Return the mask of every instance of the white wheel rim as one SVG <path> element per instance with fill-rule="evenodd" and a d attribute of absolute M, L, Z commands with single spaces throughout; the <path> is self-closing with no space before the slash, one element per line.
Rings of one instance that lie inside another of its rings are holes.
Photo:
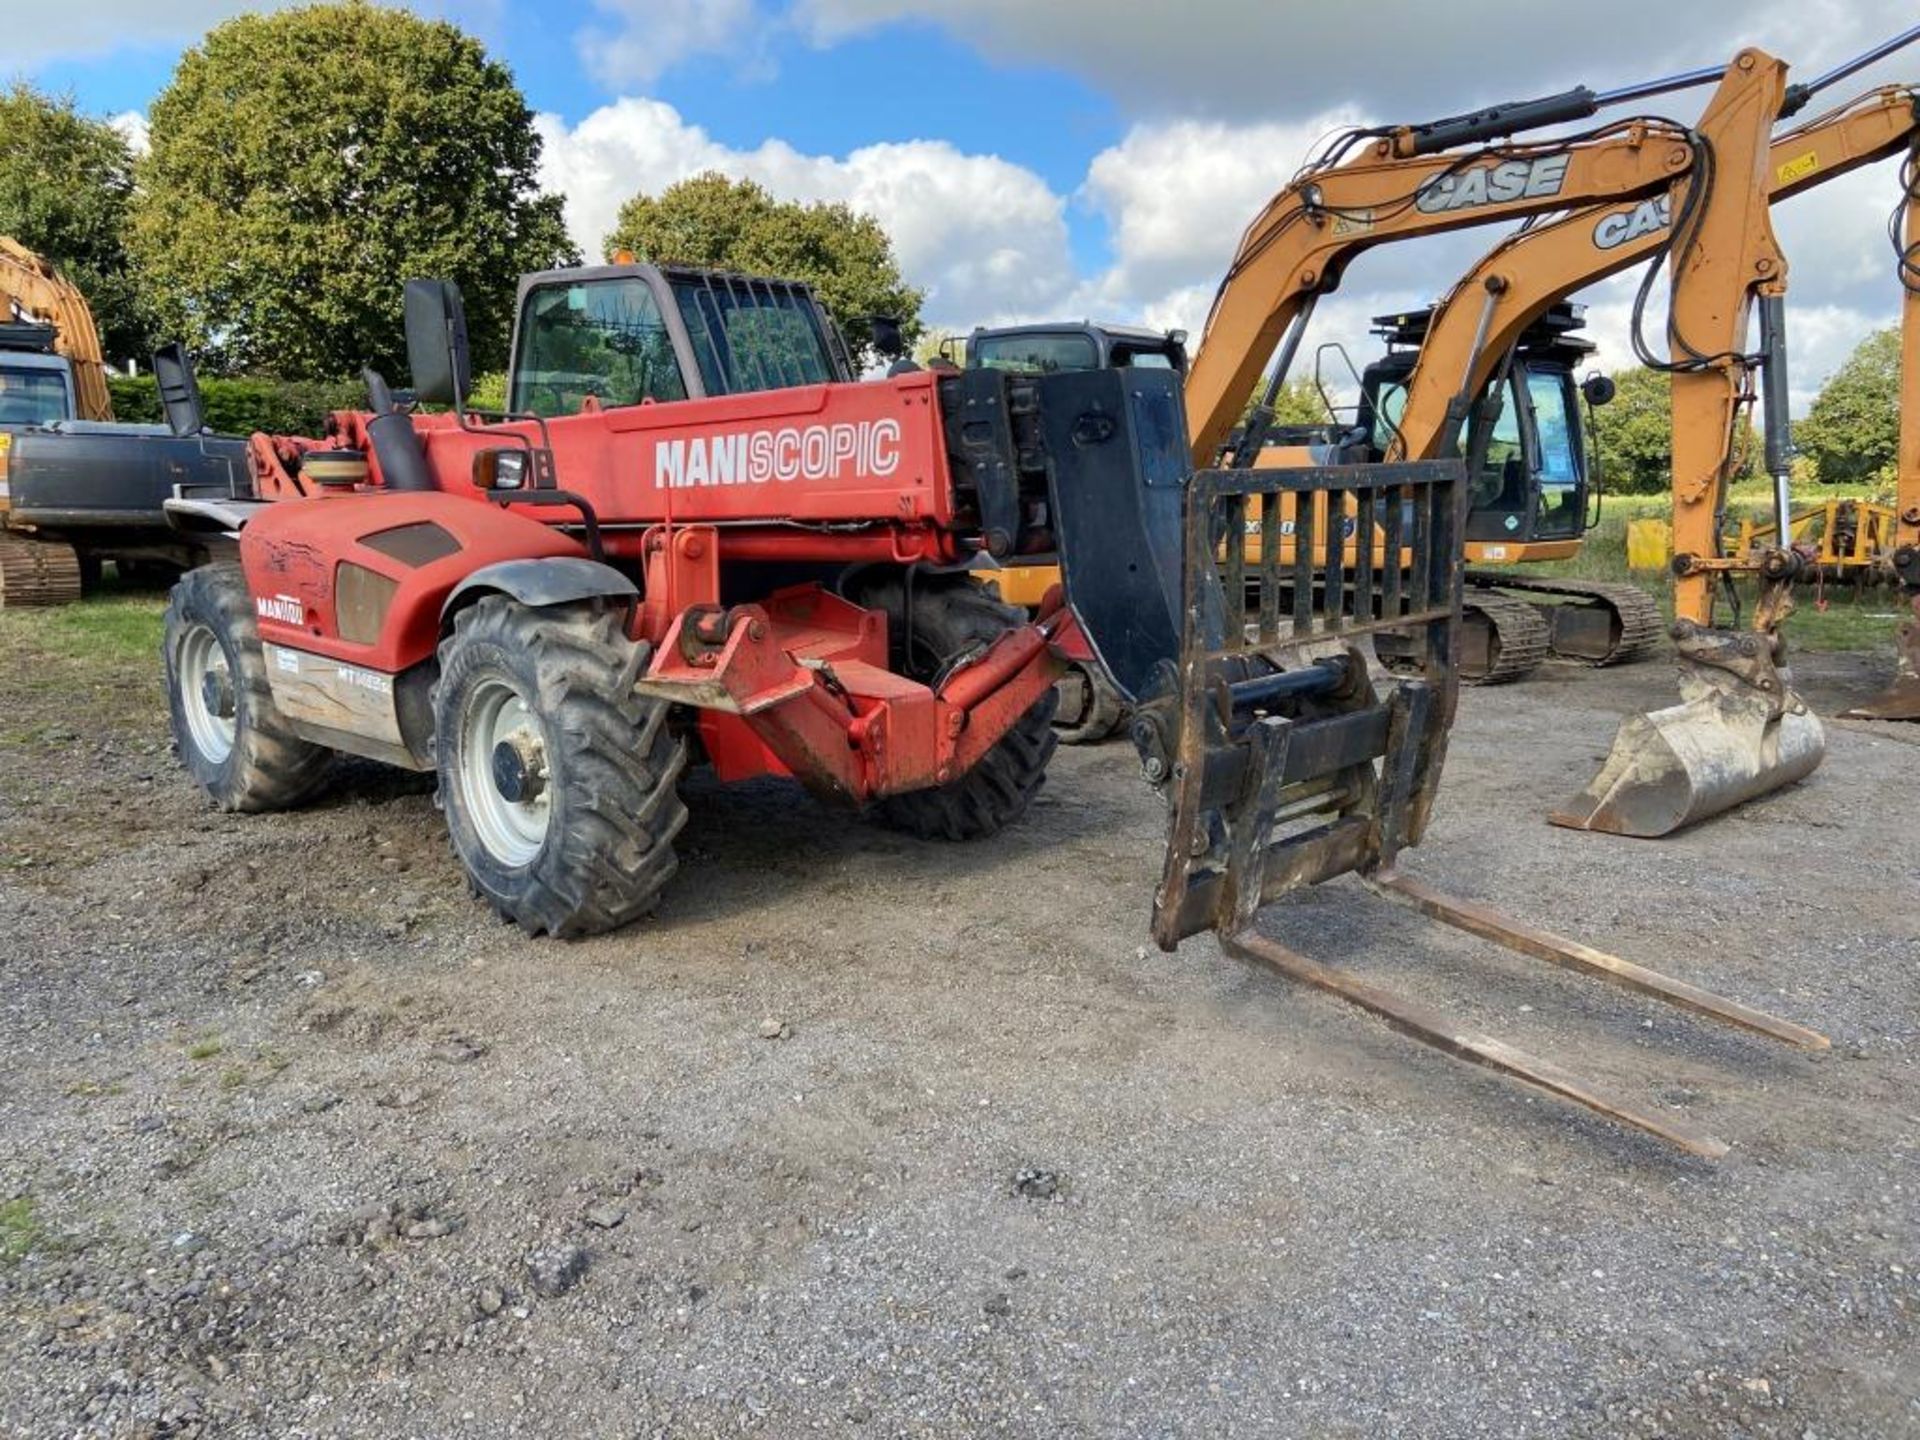
<path fill-rule="evenodd" d="M 494 759 L 496 749 L 505 743 L 544 757 L 544 737 L 537 719 L 519 691 L 503 679 L 486 678 L 474 685 L 464 710 L 458 744 L 458 777 L 465 809 L 483 846 L 495 859 L 510 867 L 524 866 L 537 857 L 544 843 L 550 819 L 550 793 L 543 784 L 530 800 L 510 800 L 496 781 Z"/>
<path fill-rule="evenodd" d="M 215 765 L 223 764 L 233 751 L 236 737 L 236 721 L 233 714 L 221 715 L 210 700 L 209 690 L 226 695 L 230 712 L 238 701 L 224 648 L 210 626 L 196 622 L 187 629 L 181 641 L 178 668 L 182 705 L 191 741 L 204 759 Z"/>

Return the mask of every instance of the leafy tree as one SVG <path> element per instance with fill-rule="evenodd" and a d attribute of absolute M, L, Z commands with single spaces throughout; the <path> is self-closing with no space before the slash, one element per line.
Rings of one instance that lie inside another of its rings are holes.
<path fill-rule="evenodd" d="M 1312 380 L 1304 377 L 1296 377 L 1283 382 L 1275 401 L 1273 423 L 1277 426 L 1311 426 L 1337 423 L 1335 415 L 1330 413 L 1326 400 Z M 1267 381 L 1263 376 L 1250 394 L 1242 416 L 1243 421 L 1249 418 L 1265 393 Z M 1349 408 L 1341 418 L 1351 422 L 1353 411 Z"/>
<path fill-rule="evenodd" d="M 0 94 L 0 232 L 52 262 L 86 297 L 108 359 L 143 356 L 150 347 L 150 331 L 122 240 L 133 190 L 133 157 L 125 137 L 111 125 L 80 114 L 71 97 L 51 97 L 20 81 Z"/>
<path fill-rule="evenodd" d="M 455 26 L 352 0 L 228 20 L 186 54 L 150 112 L 151 153 L 142 164 L 130 244 L 169 333 L 180 335 L 217 370 L 270 370 L 292 378 L 349 374 L 368 362 L 394 375 L 403 370 L 402 287 L 410 276 L 454 279 L 463 289 L 477 369 L 503 364 L 517 275 L 578 259 L 562 225 L 559 197 L 537 193 L 540 140 L 511 73 Z"/>
<path fill-rule="evenodd" d="M 1794 426 L 1795 445 L 1811 460 L 1820 483 L 1864 482 L 1895 462 L 1898 440 L 1901 349 L 1899 330 L 1890 328 L 1868 335 L 1824 385 L 1806 417 Z"/>
<path fill-rule="evenodd" d="M 706 172 L 668 187 L 657 196 L 637 194 L 622 206 L 614 229 L 605 239 L 607 256 L 623 250 L 656 263 L 678 262 L 795 279 L 809 283 L 844 333 L 858 363 L 874 362 L 869 316 L 882 315 L 899 318 L 909 347 L 921 333 L 919 316 L 923 293 L 905 284 L 888 235 L 876 220 L 841 203 L 780 202 L 753 180 L 732 180 L 718 172 Z"/>
<path fill-rule="evenodd" d="M 1640 494 L 1666 493 L 1671 487 L 1672 451 L 1671 380 L 1666 374 L 1641 367 L 1613 373 L 1617 394 L 1610 404 L 1595 411 L 1602 481 L 1609 493 Z M 1749 417 L 1743 416 L 1735 440 L 1731 480 L 1745 480 L 1759 473 L 1762 446 Z"/>

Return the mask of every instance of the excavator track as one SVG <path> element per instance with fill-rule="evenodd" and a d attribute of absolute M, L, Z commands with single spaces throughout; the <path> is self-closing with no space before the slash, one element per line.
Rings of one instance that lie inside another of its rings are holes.
<path fill-rule="evenodd" d="M 1537 607 L 1494 591 L 1469 589 L 1464 597 L 1458 675 L 1464 685 L 1493 685 L 1514 682 L 1536 670 L 1549 656 L 1549 626 Z M 1415 674 L 1421 668 L 1409 642 L 1391 631 L 1375 636 L 1376 657 L 1391 674 Z"/>
<path fill-rule="evenodd" d="M 1547 622 L 1551 652 L 1555 657 L 1597 667 L 1626 663 L 1645 657 L 1657 646 L 1667 626 L 1657 601 L 1643 589 L 1629 583 L 1529 577 L 1502 571 L 1468 571 L 1469 605 L 1479 604 L 1490 589 L 1556 598 L 1535 605 Z"/>
<path fill-rule="evenodd" d="M 0 608 L 62 605 L 77 602 L 82 594 L 80 557 L 72 546 L 61 542 L 29 538 L 12 534 L 0 534 Z"/>

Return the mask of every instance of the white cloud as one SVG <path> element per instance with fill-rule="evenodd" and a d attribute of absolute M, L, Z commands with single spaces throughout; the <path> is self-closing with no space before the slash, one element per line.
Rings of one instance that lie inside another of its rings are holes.
<path fill-rule="evenodd" d="M 136 46 L 193 44 L 212 26 L 244 12 L 256 12 L 284 8 L 295 0 L 174 0 L 162 5 L 149 0 L 95 0 L 89 4 L 69 7 L 34 3 L 7 6 L 7 57 L 9 64 L 28 70 L 51 61 L 93 57 Z"/>
<path fill-rule="evenodd" d="M 1277 3 L 1273 0 L 1209 0 L 1205 5 L 1120 0 L 795 0 L 797 20 L 818 44 L 829 44 L 901 21 L 940 26 L 998 62 L 1065 67 L 1123 103 L 1129 113 L 1210 114 L 1289 118 L 1351 102 L 1398 120 L 1419 120 L 1586 83 L 1596 91 L 1713 64 L 1744 43 L 1765 46 L 1796 64 L 1803 79 L 1914 23 L 1912 0 L 1641 0 L 1612 0 L 1608 5 L 1520 4 L 1513 0 L 1374 0 L 1370 4 Z M 1685 96 L 1648 102 L 1655 109 L 1689 113 Z"/>
<path fill-rule="evenodd" d="M 649 83 L 679 62 L 698 54 L 733 51 L 758 54 L 756 35 L 762 34 L 754 0 L 594 0 L 595 6 L 612 24 L 587 27 L 576 39 L 576 48 L 589 72 L 608 87 Z"/>
<path fill-rule="evenodd" d="M 124 137 L 135 155 L 144 156 L 150 150 L 150 133 L 148 120 L 144 113 L 130 110 L 110 117 L 108 123 Z"/>
<path fill-rule="evenodd" d="M 655 193 L 676 181 L 709 169 L 760 182 L 781 199 L 839 201 L 874 216 L 888 230 L 908 280 L 927 289 L 926 319 L 951 328 L 1044 312 L 1059 303 L 1074 283 L 1064 216 L 1065 201 L 1032 172 L 994 156 L 966 154 L 944 141 L 925 140 L 864 146 L 842 157 L 806 154 L 776 139 L 749 150 L 727 148 L 662 101 L 628 97 L 595 111 L 571 129 L 551 114 L 538 117 L 544 148 L 542 183 L 566 196 L 568 228 L 585 254 L 597 255 L 623 201 L 637 192 Z"/>

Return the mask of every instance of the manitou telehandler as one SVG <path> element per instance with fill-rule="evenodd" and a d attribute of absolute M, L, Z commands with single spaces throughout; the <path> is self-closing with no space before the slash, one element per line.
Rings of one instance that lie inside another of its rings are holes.
<path fill-rule="evenodd" d="M 1458 460 L 1266 470 L 1193 470 L 1178 373 L 1145 367 L 1027 375 L 991 369 L 906 373 L 858 384 L 825 313 L 803 284 L 667 266 L 623 264 L 529 275 L 519 288 L 505 416 L 470 411 L 464 321 L 452 286 L 416 280 L 405 289 L 411 393 L 368 373 L 369 410 L 336 414 L 322 438 L 254 436 L 250 483 L 171 500 L 175 523 L 234 556 L 187 574 L 169 601 L 164 648 L 173 730 L 183 765 L 226 810 L 289 807 L 320 789 L 333 750 L 435 773 L 452 844 L 478 894 L 530 933 L 585 936 L 639 919 L 674 874 L 682 771 L 703 762 L 723 781 L 775 774 L 933 840 L 988 837 L 1019 816 L 1044 779 L 1062 657 L 1083 646 L 1130 703 L 1144 771 L 1173 809 L 1151 932 L 1164 949 L 1211 929 L 1229 950 L 1360 1005 L 1428 1042 L 1708 1156 L 1726 1147 L 1676 1118 L 1609 1097 L 1552 1065 L 1301 956 L 1255 930 L 1265 900 L 1354 871 L 1394 900 L 1523 952 L 1793 1045 L 1824 1048 L 1817 1034 L 1431 890 L 1394 867 L 1428 825 L 1455 708 L 1466 472 Z M 1301 535 L 1283 588 L 1281 549 L 1220 544 L 1284 496 L 1303 514 L 1379 513 L 1390 542 L 1343 566 L 1337 527 L 1319 550 Z M 1056 554 L 1063 593 L 1036 618 L 994 600 L 965 576 L 974 558 Z M 1411 636 L 1420 669 L 1376 686 L 1359 647 L 1387 630 Z M 1457 134 L 1462 146 L 1516 127 L 1526 107 Z M 161 375 L 170 407 L 192 409 L 188 376 Z M 1499 163 L 1499 150 L 1466 152 L 1454 164 Z"/>

